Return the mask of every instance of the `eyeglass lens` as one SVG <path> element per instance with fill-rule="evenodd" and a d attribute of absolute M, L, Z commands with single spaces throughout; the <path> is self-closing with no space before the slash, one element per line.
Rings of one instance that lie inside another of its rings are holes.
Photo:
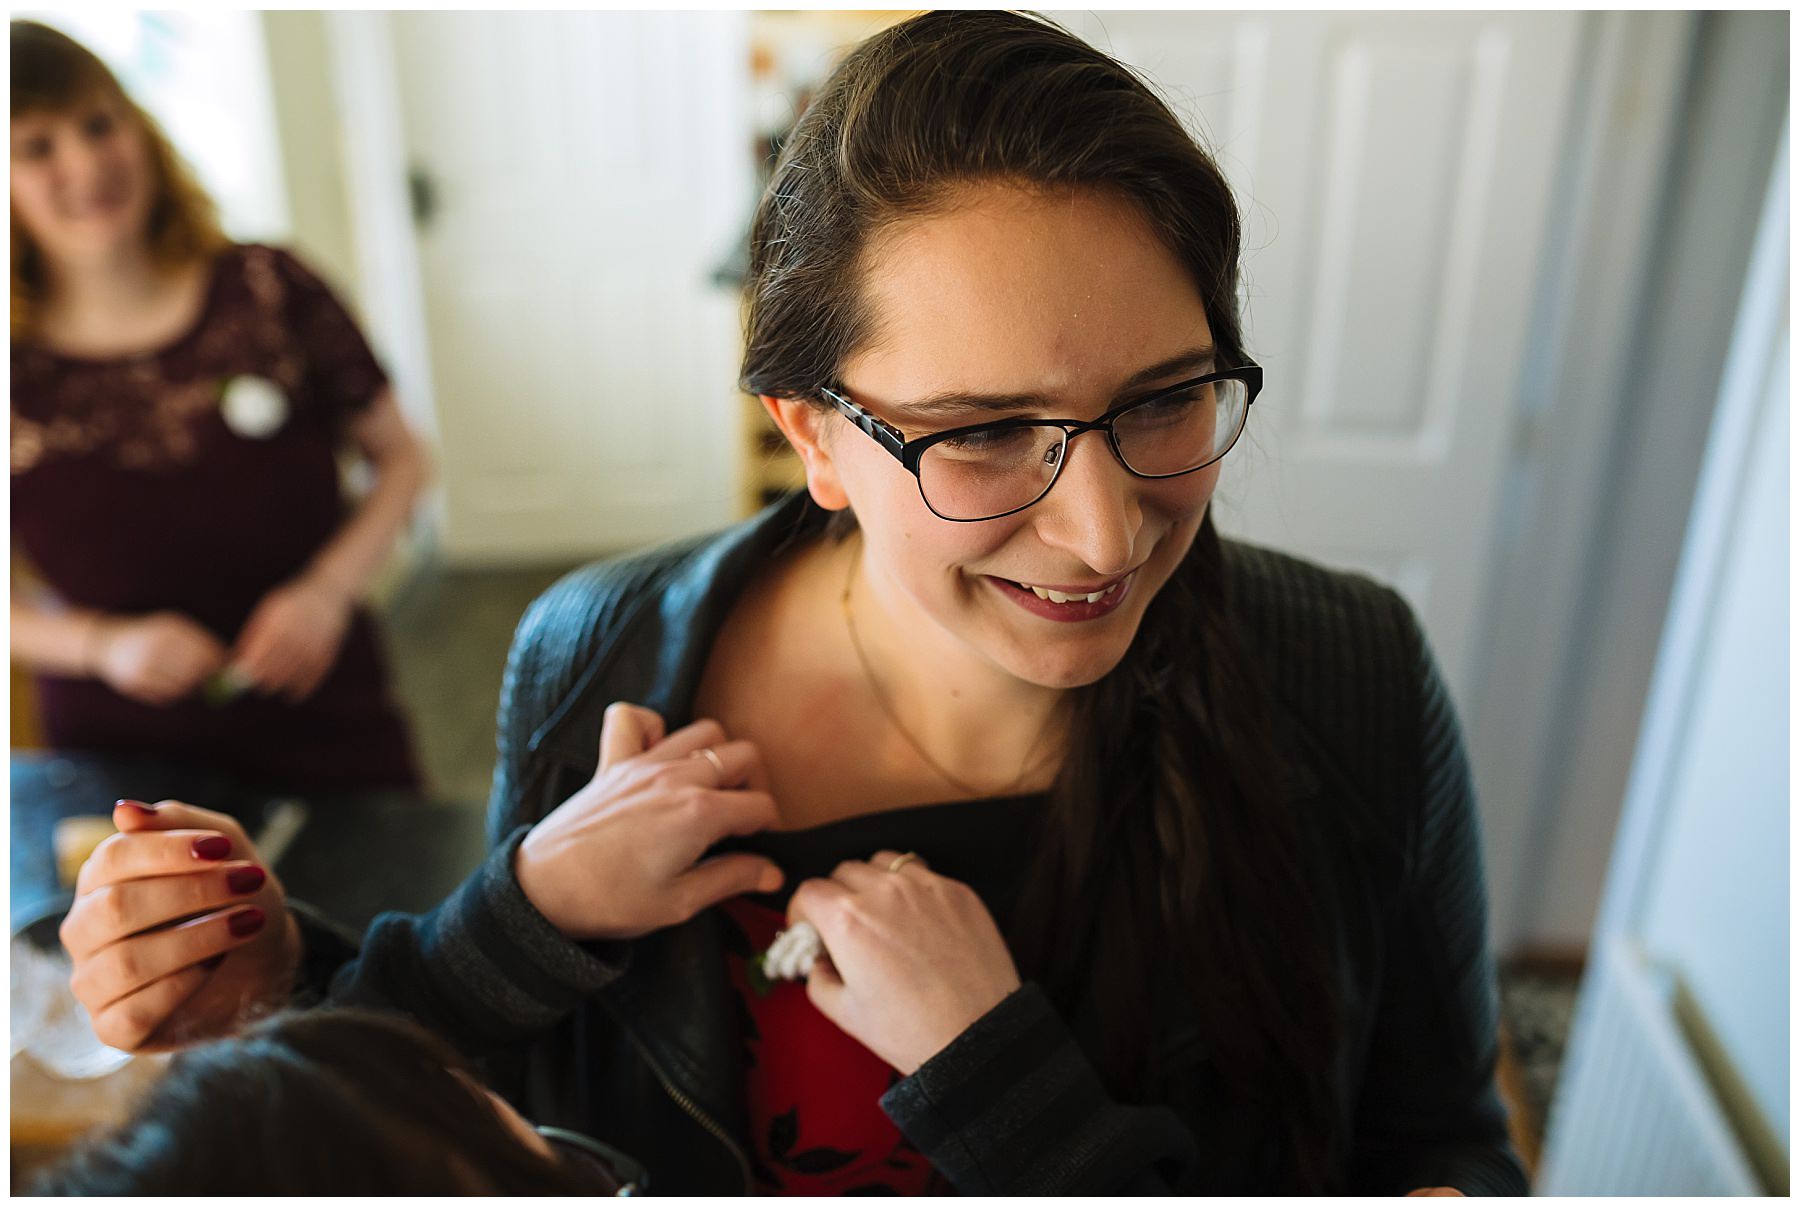
<path fill-rule="evenodd" d="M 1046 425 L 970 433 L 929 445 L 919 463 L 919 482 L 926 502 L 938 515 L 951 519 L 979 519 L 1002 515 L 1029 505 L 1049 491 L 1065 454 L 1066 428 Z M 1189 472 L 1219 458 L 1230 448 L 1242 426 L 1248 408 L 1248 388 L 1241 380 L 1223 379 L 1149 401 L 1118 416 L 1114 424 L 1119 455 L 1133 472 L 1153 478 Z"/>

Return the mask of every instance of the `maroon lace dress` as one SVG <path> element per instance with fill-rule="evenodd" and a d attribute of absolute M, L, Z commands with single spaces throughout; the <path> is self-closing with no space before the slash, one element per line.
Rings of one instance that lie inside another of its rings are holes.
<path fill-rule="evenodd" d="M 288 253 L 268 246 L 230 246 L 216 258 L 201 317 L 186 334 L 155 352 L 103 360 L 69 357 L 16 341 L 11 348 L 12 548 L 70 605 L 113 613 L 182 612 L 230 645 L 263 595 L 300 572 L 347 518 L 337 463 L 347 420 L 377 397 L 387 379 L 354 322 L 325 285 Z M 388 692 L 384 660 L 371 617 L 358 608 L 334 666 L 313 696 L 297 705 L 247 692 L 224 704 L 198 696 L 164 707 L 140 705 L 96 680 L 39 675 L 37 687 L 45 735 L 52 746 L 198 762 L 265 783 L 302 788 L 413 788 L 419 785 L 409 733 Z"/>

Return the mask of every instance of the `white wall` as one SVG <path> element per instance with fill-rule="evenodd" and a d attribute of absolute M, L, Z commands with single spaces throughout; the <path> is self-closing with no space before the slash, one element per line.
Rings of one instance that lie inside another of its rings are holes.
<path fill-rule="evenodd" d="M 291 248 L 361 312 L 362 288 L 347 198 L 340 109 L 331 85 L 333 62 L 325 13 L 308 10 L 281 10 L 262 13 L 279 156 L 287 186 Z"/>
<path fill-rule="evenodd" d="M 1649 952 L 1676 966 L 1773 1130 L 1786 1137 L 1789 1120 L 1789 866 L 1788 780 L 1789 772 L 1788 357 L 1786 337 L 1770 368 L 1736 522 L 1724 559 L 1669 794 L 1663 832 L 1644 901 L 1641 942 Z"/>
<path fill-rule="evenodd" d="M 1787 132 L 1784 124 L 1756 232 L 1749 279 L 1734 313 L 1733 338 L 1691 515 L 1595 935 L 1596 945 L 1621 937 L 1680 981 L 1697 1016 L 1696 1053 L 1707 1066 L 1763 1177 L 1785 1188 L 1789 1121 L 1789 444 L 1789 206 Z M 1578 1068 L 1583 1040 L 1578 1029 L 1569 1061 Z"/>
<path fill-rule="evenodd" d="M 143 11 L 85 9 L 17 10 L 13 15 L 41 21 L 69 34 L 106 62 L 130 94 L 157 121 L 218 204 L 223 225 L 231 236 L 246 241 L 281 241 L 288 234 L 289 218 L 259 13 L 240 11 Z"/>
<path fill-rule="evenodd" d="M 1669 173 L 1653 185 L 1661 195 L 1651 270 L 1637 292 L 1638 311 L 1613 398 L 1573 391 L 1563 400 L 1568 408 L 1617 407 L 1607 428 L 1611 463 L 1590 483 L 1604 502 L 1599 521 L 1579 544 L 1587 568 L 1571 624 L 1554 613 L 1548 618 L 1559 659 L 1547 671 L 1552 691 L 1535 765 L 1525 764 L 1534 806 L 1530 829 L 1495 835 L 1489 850 L 1499 945 L 1580 951 L 1589 945 L 1646 715 L 1688 522 L 1758 223 L 1788 106 L 1788 13 L 1703 12 L 1687 85 L 1679 101 L 1680 140 Z M 1646 100 L 1620 96 L 1608 121 L 1639 122 Z M 1484 736 L 1472 731 L 1478 786 L 1482 784 Z M 1616 352 L 1574 345 L 1570 363 Z M 1562 513 L 1540 513 L 1534 522 L 1548 526 L 1571 522 Z M 1551 423 L 1538 434 L 1545 442 L 1563 439 L 1563 428 Z M 1526 564 L 1521 598 L 1529 605 L 1533 582 Z M 1496 661 L 1511 657 L 1516 647 L 1492 649 Z"/>

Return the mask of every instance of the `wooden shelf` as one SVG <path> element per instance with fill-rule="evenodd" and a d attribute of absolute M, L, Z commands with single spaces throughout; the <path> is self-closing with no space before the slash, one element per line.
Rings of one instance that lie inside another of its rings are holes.
<path fill-rule="evenodd" d="M 756 399 L 746 396 L 742 400 L 744 418 L 739 445 L 739 514 L 747 517 L 782 496 L 805 485 L 802 463 Z"/>

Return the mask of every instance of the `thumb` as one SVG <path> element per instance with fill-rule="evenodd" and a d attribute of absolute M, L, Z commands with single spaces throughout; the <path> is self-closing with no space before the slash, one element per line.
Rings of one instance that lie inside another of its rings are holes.
<path fill-rule="evenodd" d="M 695 913 L 732 897 L 750 893 L 768 893 L 778 889 L 784 878 L 780 868 L 773 861 L 761 856 L 740 853 L 716 856 L 703 861 L 676 879 L 684 898 Z"/>
<path fill-rule="evenodd" d="M 665 737 L 665 726 L 662 717 L 651 709 L 621 701 L 609 705 L 605 712 L 600 738 L 598 770 L 604 771 L 616 763 L 642 753 Z"/>

